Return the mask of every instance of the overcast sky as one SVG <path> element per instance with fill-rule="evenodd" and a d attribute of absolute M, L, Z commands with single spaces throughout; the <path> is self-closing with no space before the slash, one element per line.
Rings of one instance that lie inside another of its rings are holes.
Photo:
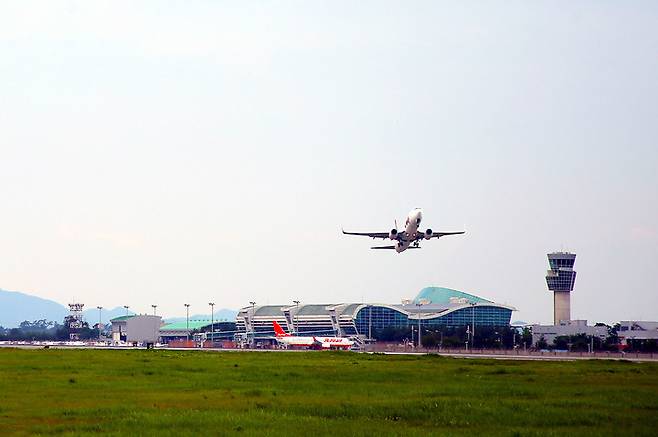
<path fill-rule="evenodd" d="M 183 303 L 189 302 L 193 313 L 209 312 L 207 302 L 236 309 L 252 300 L 261 303 L 368 301 L 396 303 L 430 285 L 452 287 L 519 308 L 512 320 L 552 322 L 552 298 L 544 281 L 548 251 L 574 250 L 578 275 L 572 299 L 572 317 L 606 322 L 628 319 L 658 320 L 658 4 L 654 2 L 437 2 L 219 2 L 215 1 L 147 2 L 14 2 L 0 4 L 0 286 L 67 303 L 74 299 L 90 306 L 128 305 L 144 313 L 155 303 L 167 317 L 184 314 Z M 422 243 L 422 250 L 401 253 L 368 250 L 373 240 L 341 236 L 340 229 L 387 232 L 414 207 L 424 207 L 424 224 L 435 230 L 468 230 L 466 235 Z"/>

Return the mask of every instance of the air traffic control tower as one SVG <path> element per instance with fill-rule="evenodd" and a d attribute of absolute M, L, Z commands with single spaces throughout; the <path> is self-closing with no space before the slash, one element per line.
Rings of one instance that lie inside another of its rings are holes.
<path fill-rule="evenodd" d="M 554 293 L 554 325 L 559 325 L 561 321 L 571 321 L 570 310 L 570 294 L 574 286 L 576 277 L 576 273 L 573 268 L 575 262 L 576 254 L 565 252 L 557 252 L 548 254 L 550 268 L 547 272 L 546 279 L 548 289 Z"/>

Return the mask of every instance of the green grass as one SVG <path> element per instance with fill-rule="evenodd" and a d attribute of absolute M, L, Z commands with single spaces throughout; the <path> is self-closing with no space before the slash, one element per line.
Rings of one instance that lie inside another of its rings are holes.
<path fill-rule="evenodd" d="M 455 359 L 432 356 L 397 356 L 365 355 L 347 352 L 271 353 L 172 351 L 18 350 L 0 349 L 0 435 L 19 434 L 74 435 L 100 432 L 115 435 L 198 435 L 202 434 L 271 435 L 508 435 L 656 435 L 658 424 L 658 364 L 605 361 L 533 362 Z"/>

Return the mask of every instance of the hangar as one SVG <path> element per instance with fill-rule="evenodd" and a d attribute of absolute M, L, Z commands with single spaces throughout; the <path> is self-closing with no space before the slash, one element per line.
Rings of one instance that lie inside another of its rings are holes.
<path fill-rule="evenodd" d="M 122 316 L 111 319 L 112 340 L 114 344 L 127 343 L 135 344 L 139 343 L 150 344 L 155 344 L 158 340 L 158 332 L 162 324 L 161 317 L 152 315 L 135 315 Z"/>

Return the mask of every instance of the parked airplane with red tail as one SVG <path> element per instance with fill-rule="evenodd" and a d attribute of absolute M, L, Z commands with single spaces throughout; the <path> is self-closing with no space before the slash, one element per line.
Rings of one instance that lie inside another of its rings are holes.
<path fill-rule="evenodd" d="M 277 341 L 282 344 L 288 346 L 305 347 L 327 349 L 348 349 L 355 343 L 346 338 L 338 337 L 308 336 L 295 336 L 285 332 L 281 326 L 275 321 L 273 321 L 274 330 L 276 335 Z"/>

